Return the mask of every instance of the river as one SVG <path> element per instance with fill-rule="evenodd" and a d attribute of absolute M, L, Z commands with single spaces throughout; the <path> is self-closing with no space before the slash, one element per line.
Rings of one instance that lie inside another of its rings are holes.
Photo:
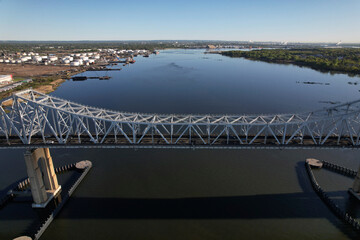
<path fill-rule="evenodd" d="M 312 157 L 332 162 L 354 169 L 359 167 L 358 152 L 353 150 L 174 150 L 77 149 L 73 150 L 50 150 L 56 166 L 87 159 L 92 161 L 94 166 L 57 217 L 43 235 L 42 239 L 226 239 L 342 239 L 355 238 L 354 232 L 334 216 L 312 189 L 304 167 L 305 158 Z M 204 50 L 176 50 L 162 50 L 159 55 L 152 55 L 148 58 L 138 56 L 135 64 L 123 66 L 121 71 L 98 72 L 85 72 L 86 76 L 111 75 L 111 80 L 66 81 L 51 95 L 88 105 L 122 111 L 168 113 L 275 113 L 309 111 L 360 98 L 360 77 L 350 77 L 344 74 L 326 74 L 307 68 L 290 65 L 273 64 L 223 56 L 216 54 L 204 54 Z M 26 175 L 22 150 L 1 150 L 0 173 L 0 190 Z M 324 189 L 330 191 L 343 201 L 345 208 L 353 203 L 346 192 L 353 180 L 333 174 L 320 173 L 318 177 Z M 7 218 L 0 214 L 0 240 L 14 235 L 12 226 L 28 226 L 30 219 Z M 351 209 L 356 215 L 358 210 Z"/>

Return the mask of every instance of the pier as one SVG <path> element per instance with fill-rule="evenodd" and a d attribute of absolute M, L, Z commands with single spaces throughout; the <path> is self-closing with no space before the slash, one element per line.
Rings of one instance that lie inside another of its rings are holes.
<path fill-rule="evenodd" d="M 19 237 L 15 239 L 31 239 L 35 240 L 39 239 L 57 215 L 92 167 L 92 163 L 87 160 L 55 168 L 52 163 L 52 159 L 49 150 L 45 148 L 38 148 L 40 149 L 27 150 L 25 154 L 25 160 L 29 177 L 22 180 L 14 184 L 5 197 L 0 197 L 0 208 L 3 209 L 8 207 L 6 205 L 15 203 L 19 200 L 22 204 L 27 201 L 27 197 L 30 193 L 34 202 L 32 206 L 38 216 L 25 232 L 26 236 Z M 73 176 L 70 181 L 66 183 L 64 189 L 57 183 L 57 175 L 62 174 L 71 174 Z M 47 190 L 50 188 L 55 190 Z"/>

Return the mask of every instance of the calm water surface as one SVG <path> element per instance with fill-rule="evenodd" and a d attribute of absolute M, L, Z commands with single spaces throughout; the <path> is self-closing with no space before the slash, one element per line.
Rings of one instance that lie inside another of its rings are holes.
<path fill-rule="evenodd" d="M 285 150 L 142 150 L 81 149 L 77 150 L 52 150 L 54 164 L 58 166 L 86 159 L 91 160 L 94 166 L 57 218 L 43 235 L 43 239 L 257 239 L 342 239 L 355 238 L 354 233 L 334 216 L 312 190 L 303 165 L 305 158 L 312 157 L 339 163 L 354 169 L 358 168 L 358 152 L 350 150 Z M 348 83 L 359 82 L 360 78 L 340 74 L 332 75 L 290 65 L 280 65 L 230 58 L 212 54 L 203 54 L 204 50 L 167 50 L 147 58 L 137 57 L 135 64 L 122 67 L 122 71 L 88 72 L 86 76 L 101 76 L 106 74 L 112 77 L 108 82 L 94 79 L 83 81 L 66 81 L 52 95 L 88 105 L 117 110 L 136 112 L 178 113 L 254 113 L 295 112 L 313 110 L 329 106 L 335 102 L 344 102 L 360 98 L 360 86 Z M 0 190 L 26 175 L 23 151 L 1 150 L 0 173 Z M 357 210 L 346 192 L 352 181 L 337 175 L 320 172 L 318 176 L 320 184 L 340 200 L 344 207 L 356 214 Z M 8 219 L 4 217 L 0 222 L 0 239 L 7 239 L 14 235 L 12 226 L 28 226 L 30 219 Z M 318 84 L 304 84 L 311 81 Z"/>

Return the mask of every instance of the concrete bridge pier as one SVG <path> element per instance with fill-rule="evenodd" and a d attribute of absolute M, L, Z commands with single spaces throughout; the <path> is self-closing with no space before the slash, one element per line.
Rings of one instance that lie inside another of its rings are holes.
<path fill-rule="evenodd" d="M 31 192 L 33 197 L 34 202 L 31 207 L 38 208 L 44 208 L 53 197 L 58 194 L 62 187 L 58 185 L 57 177 L 55 172 L 51 155 L 48 148 L 39 148 L 37 149 L 27 150 L 24 156 L 26 164 L 28 174 L 30 181 Z"/>

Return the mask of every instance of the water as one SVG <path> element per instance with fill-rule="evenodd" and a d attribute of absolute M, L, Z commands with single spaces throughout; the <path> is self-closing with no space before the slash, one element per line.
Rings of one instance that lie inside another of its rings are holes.
<path fill-rule="evenodd" d="M 328 101 L 337 102 L 349 101 L 360 98 L 360 85 L 351 85 L 347 82 L 358 82 L 360 78 L 352 78 L 342 74 L 333 75 L 325 74 L 306 68 L 289 65 L 272 64 L 241 59 L 234 59 L 216 54 L 203 54 L 204 50 L 167 50 L 158 55 L 152 55 L 148 58 L 137 57 L 134 65 L 126 66 L 120 71 L 110 71 L 106 73 L 113 78 L 108 81 L 101 81 L 94 79 L 75 82 L 69 81 L 60 86 L 52 95 L 89 105 L 112 109 L 135 112 L 180 113 L 259 113 L 294 112 L 312 110 L 329 106 Z M 107 74 L 104 72 L 88 72 L 86 76 L 101 76 Z M 313 82 L 330 85 L 310 84 L 304 84 L 301 82 Z"/>
<path fill-rule="evenodd" d="M 348 150 L 150 150 L 78 149 L 74 150 L 52 150 L 54 164 L 58 166 L 86 159 L 91 160 L 94 166 L 57 218 L 43 235 L 43 239 L 262 239 L 343 239 L 354 238 L 354 232 L 335 217 L 313 191 L 307 177 L 303 163 L 308 156 L 338 163 L 354 169 L 358 167 L 357 151 Z M 136 112 L 181 113 L 250 113 L 295 112 L 313 110 L 332 105 L 328 102 L 343 102 L 358 99 L 360 86 L 348 82 L 358 82 L 360 78 L 340 74 L 332 75 L 290 65 L 280 65 L 230 58 L 212 54 L 203 54 L 203 50 L 167 50 L 147 58 L 137 57 L 135 64 L 123 67 L 122 71 L 108 71 L 112 79 L 104 81 L 93 79 L 78 82 L 68 81 L 59 87 L 52 95 L 84 104 L 117 110 Z M 0 173 L 0 190 L 27 174 L 21 151 L 1 150 Z M 351 181 L 332 174 L 326 175 L 321 172 L 319 182 L 328 190 L 345 196 Z M 0 219 L 0 239 L 6 239 L 15 234 L 3 226 L 26 227 L 32 219 Z M 103 76 L 106 72 L 87 72 L 86 76 Z M 351 204 L 344 203 L 345 207 L 354 208 Z M 306 84 L 302 82 L 315 82 L 320 84 Z"/>

